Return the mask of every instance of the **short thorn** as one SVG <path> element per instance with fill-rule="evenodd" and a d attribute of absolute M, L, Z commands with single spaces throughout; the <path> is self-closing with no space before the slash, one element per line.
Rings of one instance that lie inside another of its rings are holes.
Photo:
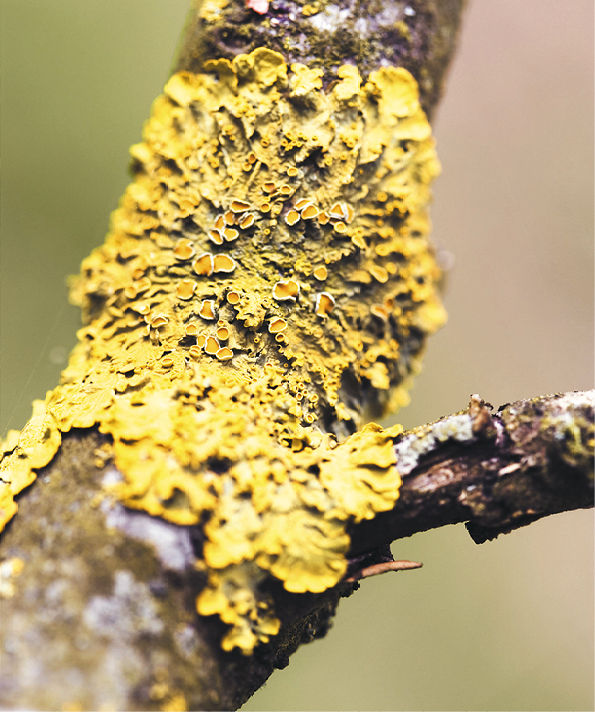
<path fill-rule="evenodd" d="M 375 564 L 362 569 L 345 580 L 348 582 L 354 582 L 358 580 L 382 574 L 391 571 L 400 571 L 420 568 L 424 565 L 422 563 L 404 560 L 399 560 Z"/>

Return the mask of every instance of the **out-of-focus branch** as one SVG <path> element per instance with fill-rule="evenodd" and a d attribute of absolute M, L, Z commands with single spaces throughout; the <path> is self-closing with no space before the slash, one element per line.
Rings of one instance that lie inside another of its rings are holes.
<path fill-rule="evenodd" d="M 595 391 L 587 391 L 539 397 L 502 406 L 496 413 L 477 396 L 473 396 L 468 409 L 406 433 L 397 445 L 398 466 L 403 478 L 400 497 L 392 511 L 380 514 L 371 521 L 361 522 L 351 533 L 354 556 L 379 544 L 433 528 L 464 521 L 473 539 L 480 543 L 549 515 L 569 510 L 593 507 L 593 418 Z"/>

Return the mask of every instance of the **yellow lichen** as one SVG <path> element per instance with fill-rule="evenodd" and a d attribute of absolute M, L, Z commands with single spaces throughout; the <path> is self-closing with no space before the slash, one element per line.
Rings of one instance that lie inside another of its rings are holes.
<path fill-rule="evenodd" d="M 406 403 L 411 377 L 418 372 L 426 338 L 445 321 L 436 286 L 440 276 L 428 239 L 430 186 L 439 169 L 427 120 L 419 104 L 416 80 L 404 69 L 385 66 L 363 79 L 355 66 L 342 66 L 324 91 L 321 70 L 294 63 L 289 71 L 282 55 L 261 47 L 250 54 L 206 62 L 204 74 L 181 72 L 172 76 L 154 106 L 141 143 L 132 148 L 134 178 L 115 213 L 106 243 L 85 260 L 70 296 L 83 310 L 84 324 L 60 385 L 35 407 L 34 416 L 20 435 L 9 433 L 0 464 L 0 528 L 16 513 L 15 498 L 58 450 L 62 432 L 96 425 L 112 439 L 115 464 L 125 478 L 109 488 L 124 504 L 181 525 L 202 525 L 205 533 L 204 561 L 209 581 L 196 602 L 200 615 L 218 614 L 230 628 L 222 643 L 225 650 L 237 647 L 247 654 L 280 629 L 265 583 L 272 575 L 290 592 L 320 592 L 338 583 L 346 573 L 347 526 L 393 507 L 401 485 L 392 445 L 399 432 L 369 425 L 354 433 L 366 417 Z M 224 1 L 205 6 L 205 18 L 216 17 Z M 360 389 L 369 411 L 360 413 Z"/>
<path fill-rule="evenodd" d="M 208 22 L 214 22 L 220 17 L 221 11 L 229 5 L 229 0 L 205 0 L 198 5 L 199 9 L 200 17 L 204 19 Z"/>
<path fill-rule="evenodd" d="M 326 317 L 333 309 L 335 305 L 335 300 L 333 296 L 326 292 L 322 292 L 317 295 L 315 312 L 318 316 L 322 316 Z"/>
<path fill-rule="evenodd" d="M 302 7 L 302 12 L 306 17 L 309 16 L 316 14 L 321 11 L 320 10 L 320 9 L 317 5 L 313 4 L 307 4 Z"/>
<path fill-rule="evenodd" d="M 317 280 L 322 281 L 326 280 L 327 276 L 328 276 L 328 272 L 327 268 L 323 265 L 314 269 L 313 274 L 314 276 Z"/>
<path fill-rule="evenodd" d="M 34 471 L 48 464 L 59 448 L 61 441 L 61 434 L 57 423 L 47 410 L 45 402 L 37 400 L 33 404 L 33 416 L 21 432 L 11 431 L 3 445 L 0 463 L 0 532 L 19 508 L 13 498 L 35 480 L 36 476 Z"/>

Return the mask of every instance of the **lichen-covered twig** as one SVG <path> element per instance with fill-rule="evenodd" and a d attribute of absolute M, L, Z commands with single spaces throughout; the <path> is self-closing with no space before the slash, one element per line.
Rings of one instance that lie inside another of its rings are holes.
<path fill-rule="evenodd" d="M 355 555 L 380 544 L 433 528 L 464 521 L 473 539 L 480 543 L 549 515 L 569 510 L 593 507 L 593 459 L 595 390 L 540 397 L 505 405 L 495 412 L 477 396 L 473 396 L 467 410 L 405 433 L 397 444 L 398 467 L 403 479 L 399 500 L 392 511 L 377 515 L 371 522 L 363 522 L 351 530 L 351 553 Z"/>
<path fill-rule="evenodd" d="M 154 106 L 141 143 L 132 148 L 134 179 L 114 216 L 106 243 L 85 260 L 70 295 L 82 307 L 84 324 L 60 385 L 36 404 L 34 416 L 22 432 L 9 434 L 0 463 L 0 525 L 15 516 L 17 496 L 59 449 L 62 435 L 75 428 L 97 427 L 113 441 L 114 459 L 122 479 L 105 490 L 123 504 L 180 525 L 200 525 L 205 535 L 203 555 L 209 582 L 196 601 L 200 615 L 217 615 L 230 627 L 221 645 L 248 654 L 279 631 L 280 621 L 263 589 L 271 575 L 291 593 L 321 592 L 336 585 L 347 571 L 348 525 L 392 508 L 401 485 L 392 444 L 401 429 L 361 423 L 368 413 L 392 410 L 403 403 L 412 376 L 418 371 L 427 336 L 445 322 L 437 287 L 440 274 L 428 236 L 429 185 L 439 171 L 430 126 L 419 102 L 417 81 L 404 69 L 387 66 L 362 77 L 354 65 L 341 65 L 326 92 L 323 87 L 324 71 L 295 63 L 288 67 L 282 55 L 265 47 L 252 52 L 206 62 L 204 74 L 174 73 Z"/>

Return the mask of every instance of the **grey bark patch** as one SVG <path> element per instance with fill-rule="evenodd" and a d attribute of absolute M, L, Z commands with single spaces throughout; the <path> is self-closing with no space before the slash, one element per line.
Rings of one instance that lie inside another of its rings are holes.
<path fill-rule="evenodd" d="M 144 634 L 157 635 L 163 631 L 164 623 L 160 620 L 158 611 L 148 586 L 137 581 L 129 571 L 117 571 L 115 575 L 114 596 L 94 596 L 87 605 L 83 613 L 83 621 L 86 626 L 97 634 L 121 641 L 130 641 L 136 636 Z"/>
<path fill-rule="evenodd" d="M 194 561 L 193 551 L 188 528 L 179 526 L 152 516 L 144 512 L 137 512 L 129 510 L 120 504 L 116 503 L 106 512 L 106 526 L 119 530 L 128 536 L 142 542 L 151 544 L 154 548 L 160 561 L 166 569 L 182 572 L 188 569 Z"/>

